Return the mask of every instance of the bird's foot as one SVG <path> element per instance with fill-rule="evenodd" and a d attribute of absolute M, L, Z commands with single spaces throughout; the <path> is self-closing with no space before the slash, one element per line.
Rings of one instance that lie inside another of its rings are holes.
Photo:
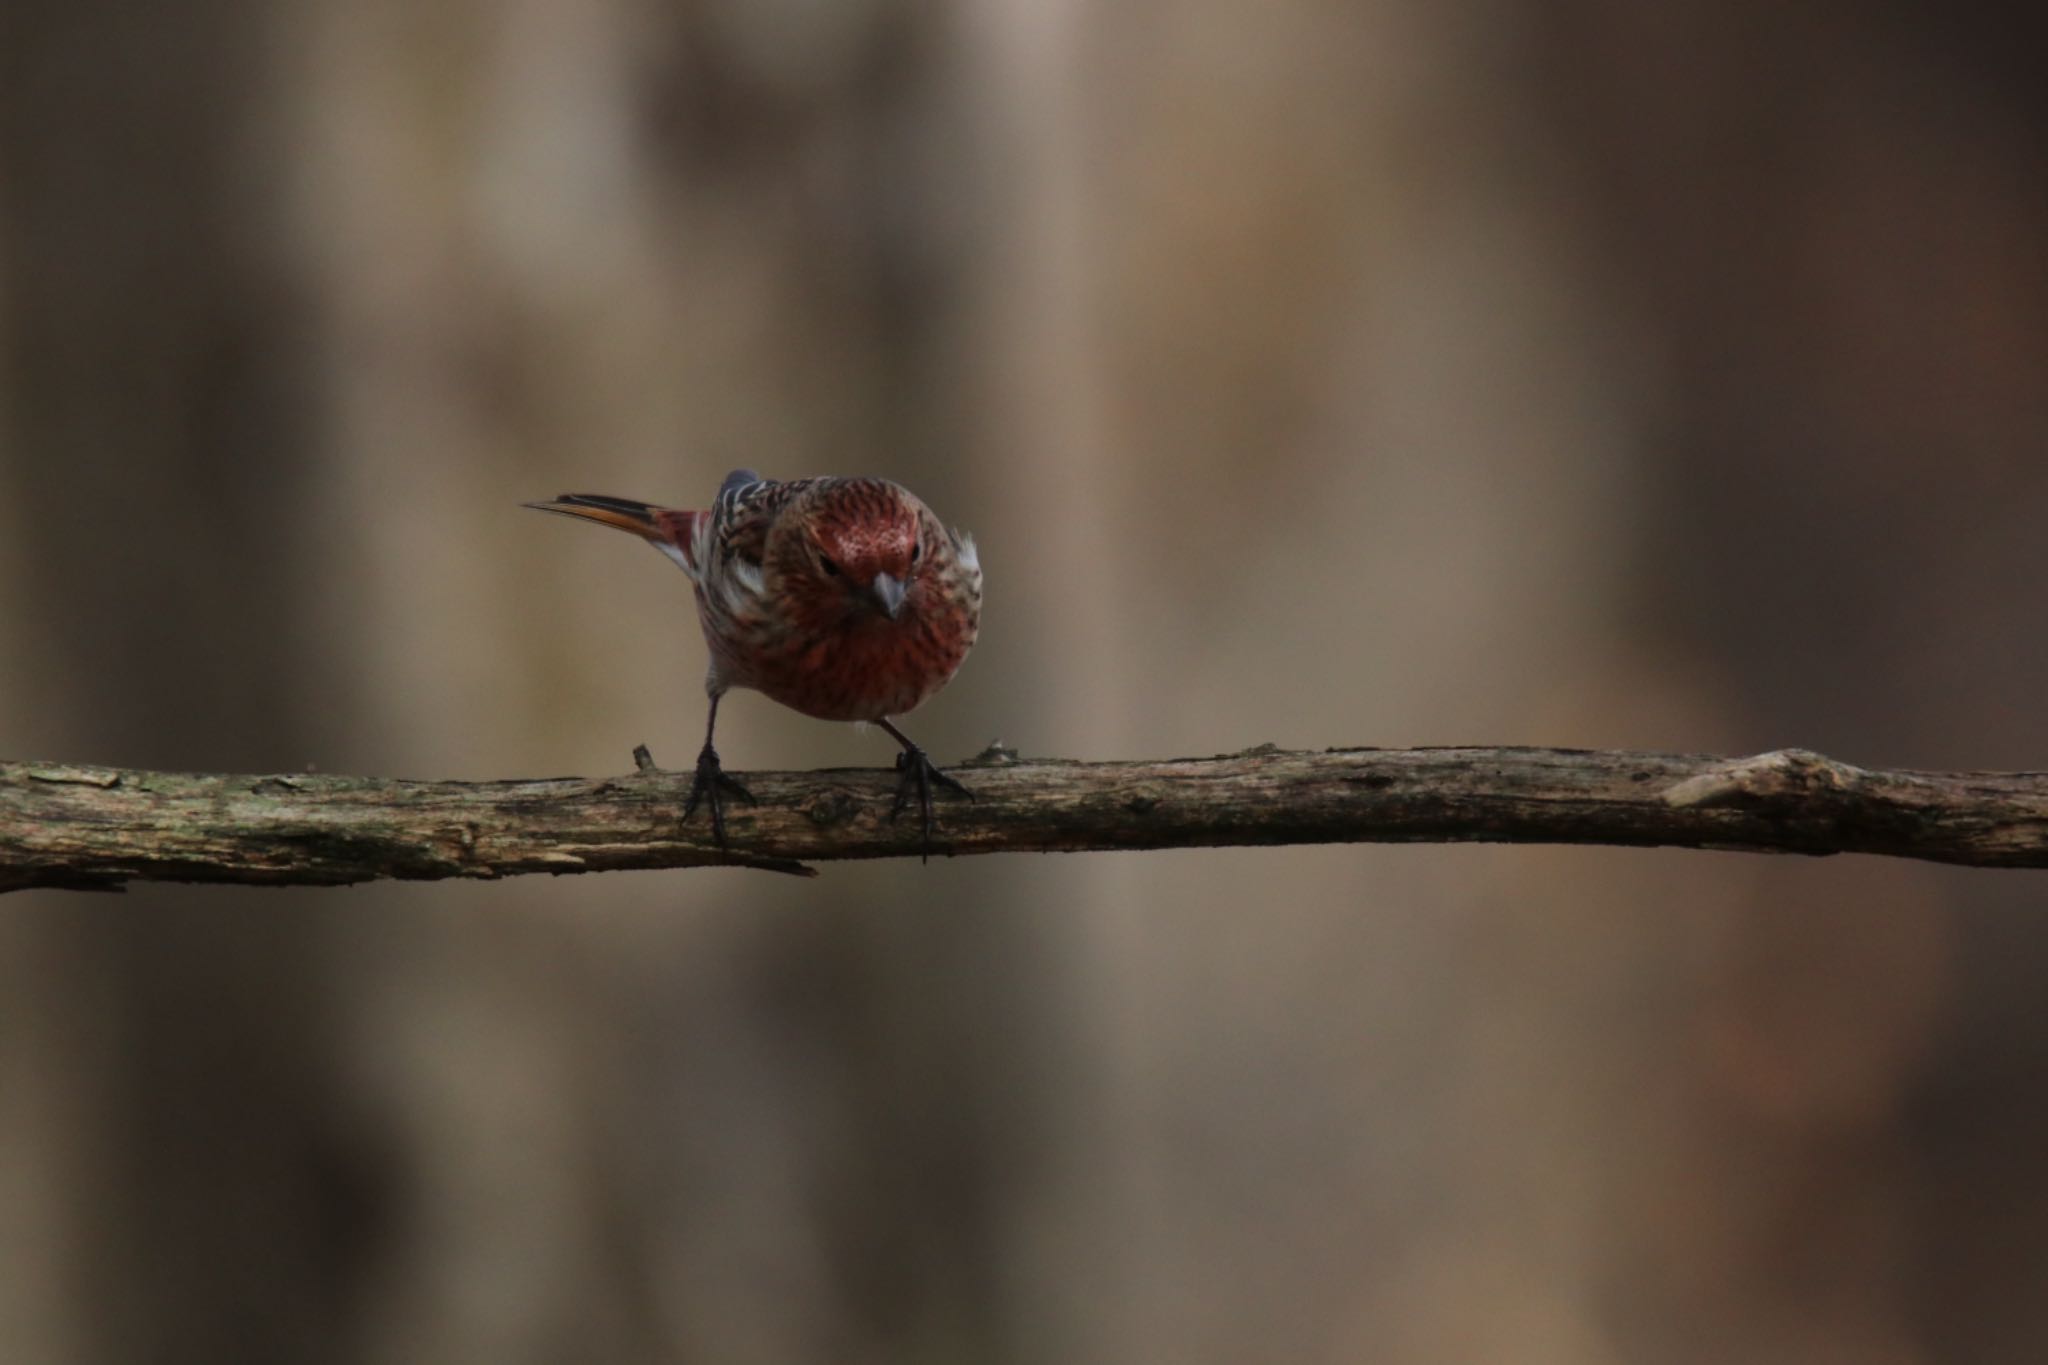
<path fill-rule="evenodd" d="M 923 846 L 921 860 L 928 861 L 934 824 L 931 792 L 934 784 L 973 799 L 973 791 L 938 768 L 921 747 L 908 744 L 897 760 L 898 787 L 890 815 L 892 822 L 907 808 L 914 796 L 919 807 L 922 823 Z"/>
<path fill-rule="evenodd" d="M 687 822 L 701 802 L 708 807 L 715 842 L 722 851 L 727 848 L 722 793 L 730 793 L 751 804 L 759 804 L 752 793 L 740 782 L 725 772 L 714 748 L 708 742 L 699 753 L 691 789 L 682 812 L 682 821 Z"/>

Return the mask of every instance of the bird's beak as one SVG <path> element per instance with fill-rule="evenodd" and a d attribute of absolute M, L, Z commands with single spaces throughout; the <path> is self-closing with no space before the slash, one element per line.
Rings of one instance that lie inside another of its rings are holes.
<path fill-rule="evenodd" d="M 872 589 L 889 617 L 893 620 L 899 617 L 905 599 L 906 587 L 904 583 L 885 572 L 877 572 L 873 578 Z"/>

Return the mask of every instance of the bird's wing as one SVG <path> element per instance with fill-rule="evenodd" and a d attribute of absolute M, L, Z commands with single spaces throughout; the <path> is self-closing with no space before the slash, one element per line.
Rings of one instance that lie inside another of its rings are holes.
<path fill-rule="evenodd" d="M 784 481 L 765 480 L 748 470 L 736 470 L 725 479 L 712 512 L 711 532 L 716 558 L 735 560 L 758 571 L 763 561 L 769 528 L 786 505 L 816 481 L 811 479 Z"/>
<path fill-rule="evenodd" d="M 741 468 L 731 471 L 722 482 L 717 496 L 721 498 L 732 490 L 766 482 L 760 474 L 753 470 Z"/>

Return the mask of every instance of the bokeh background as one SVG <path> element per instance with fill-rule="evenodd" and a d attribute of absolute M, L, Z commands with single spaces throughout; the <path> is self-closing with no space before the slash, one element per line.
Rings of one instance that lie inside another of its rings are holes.
<path fill-rule="evenodd" d="M 625 772 L 635 742 L 678 764 L 698 742 L 703 661 L 683 578 L 633 543 L 521 511 L 519 501 L 579 488 L 690 504 L 732 468 L 892 475 L 979 536 L 990 589 L 982 645 L 910 731 L 947 761 L 999 738 L 1032 756 L 1169 756 L 1278 744 L 1533 743 L 1746 752 L 1795 743 L 1886 766 L 2048 768 L 2048 21 L 2031 5 L 1583 0 L 843 0 L 502 0 L 8 0 L 0 15 L 0 754 L 112 764 L 477 778 Z M 2048 1353 L 2048 879 L 1896 863 L 1604 850 L 1357 847 L 832 866 L 813 884 L 726 870 L 291 892 L 139 887 L 127 896 L 14 895 L 0 905 L 0 1359 L 29 1362 L 2022 1361 Z M 734 768 L 888 763 L 888 744 L 738 696 L 720 726 Z"/>

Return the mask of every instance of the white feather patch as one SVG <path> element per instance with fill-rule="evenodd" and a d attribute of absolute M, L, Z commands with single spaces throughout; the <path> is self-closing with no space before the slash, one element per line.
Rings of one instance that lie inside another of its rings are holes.
<path fill-rule="evenodd" d="M 655 548 L 678 565 L 688 575 L 694 580 L 696 576 L 685 553 L 681 547 L 662 541 L 649 541 Z"/>
<path fill-rule="evenodd" d="M 741 559 L 734 558 L 724 561 L 723 571 L 718 578 L 719 591 L 727 613 L 733 615 L 741 615 L 751 612 L 765 595 L 765 586 L 760 568 Z"/>

